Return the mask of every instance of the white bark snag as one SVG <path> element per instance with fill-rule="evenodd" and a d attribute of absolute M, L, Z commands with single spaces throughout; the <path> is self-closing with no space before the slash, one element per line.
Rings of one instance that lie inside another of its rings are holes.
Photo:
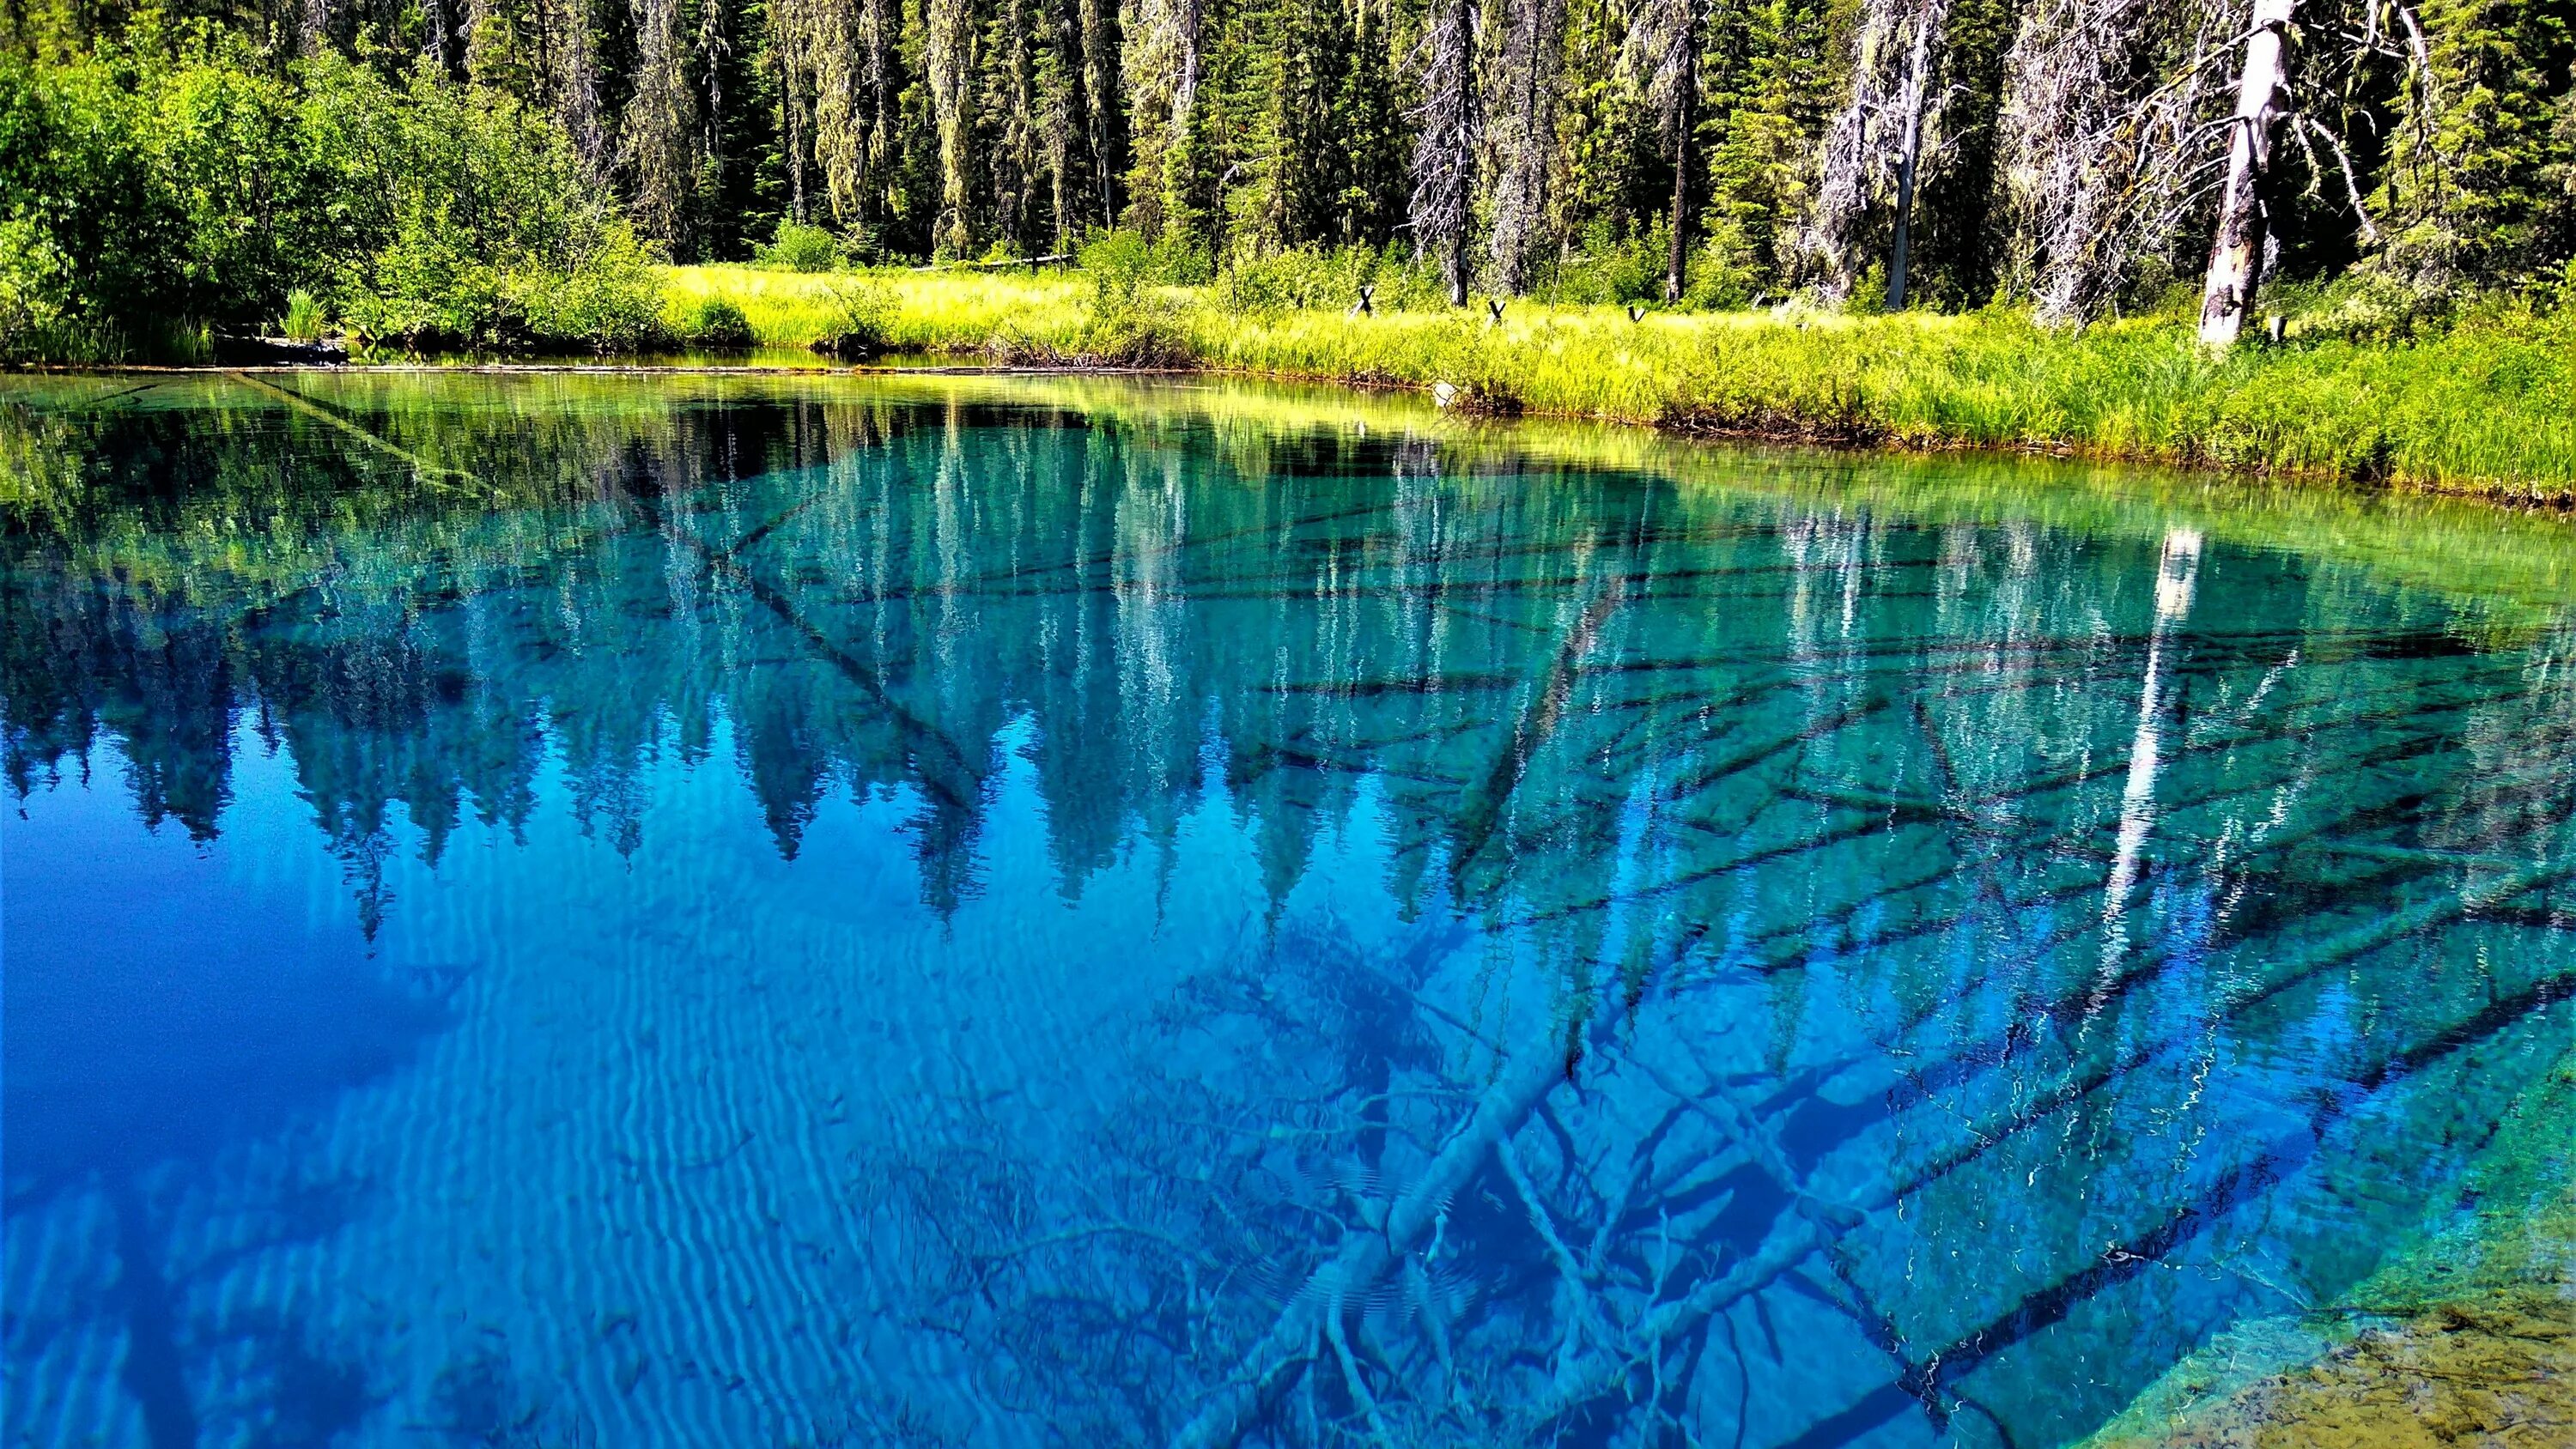
<path fill-rule="evenodd" d="M 2251 307 L 2263 232 L 2261 192 L 2269 169 L 2271 127 L 2285 74 L 2286 30 L 2299 0 L 2255 0 L 2235 112 L 2230 124 L 2230 159 L 2226 182 L 2220 198 L 2218 228 L 2206 280 L 2199 335 L 2203 343 L 2222 350 L 2236 342 Z"/>

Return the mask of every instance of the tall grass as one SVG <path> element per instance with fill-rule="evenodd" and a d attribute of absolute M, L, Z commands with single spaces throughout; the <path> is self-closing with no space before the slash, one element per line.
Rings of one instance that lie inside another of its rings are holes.
<path fill-rule="evenodd" d="M 1498 326 L 1482 310 L 1386 310 L 1360 317 L 1327 310 L 1229 311 L 1212 288 L 1148 287 L 1112 318 L 1085 274 L 868 273 L 882 300 L 884 345 L 900 350 L 1082 365 L 1148 360 L 1280 377 L 1425 387 L 1446 381 L 1468 406 L 1712 431 L 1933 447 L 2017 448 L 2348 478 L 2537 500 L 2576 501 L 2576 310 L 2494 312 L 2417 341 L 2293 340 L 2210 357 L 2178 319 L 2139 319 L 2065 333 L 2012 314 L 1853 316 L 1796 311 L 1628 315 L 1622 308 L 1511 304 Z M 733 300 L 762 345 L 805 346 L 830 336 L 851 279 L 734 267 L 675 268 L 667 291 L 675 308 L 718 295 Z"/>

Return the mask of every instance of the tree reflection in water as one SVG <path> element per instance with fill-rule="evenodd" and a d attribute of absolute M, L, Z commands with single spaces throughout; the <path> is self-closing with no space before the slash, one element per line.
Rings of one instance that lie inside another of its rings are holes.
<path fill-rule="evenodd" d="M 395 936 L 456 838 L 518 840 L 527 873 L 599 871 L 544 843 L 549 810 L 638 862 L 659 830 L 718 829 L 687 777 L 738 773 L 782 863 L 853 869 L 835 800 L 906 840 L 912 892 L 953 945 L 916 993 L 1008 999 L 1017 965 L 966 946 L 1022 921 L 1039 953 L 1101 880 L 1157 893 L 1126 949 L 1153 998 L 1081 1043 L 1082 1097 L 846 1050 L 841 1075 L 882 1097 L 827 1161 L 731 1124 L 596 1163 L 601 1201 L 700 1191 L 757 1201 L 800 1264 L 731 1302 L 697 1302 L 719 1247 L 680 1240 L 630 1311 L 580 1292 L 433 1324 L 389 1283 L 298 1326 L 241 1263 L 330 1248 L 360 1199 L 292 1228 L 327 1133 L 408 1053 L 411 1036 L 175 1167 L 101 1156 L 10 1167 L 10 1259 L 9 1310 L 10 1433 L 41 1439 L 79 1421 L 161 1445 L 198 1432 L 529 1442 L 1641 1444 L 2054 1443 L 2082 1434 L 2207 1335 L 2249 1318 L 2321 1306 L 2455 1201 L 2464 1164 L 2564 1043 L 2571 1013 L 2576 623 L 2544 608 L 2500 618 L 2347 568 L 2165 528 L 2087 530 L 1682 484 L 1413 432 L 1266 426 L 1171 409 L 1045 410 L 824 383 L 653 407 L 649 381 L 594 407 L 348 382 L 329 398 L 386 450 L 279 408 L 16 397 L 0 415 L 24 479 L 6 540 L 5 769 L 20 803 L 79 786 L 110 759 L 140 821 L 221 842 L 250 748 L 276 754 L 344 879 L 360 939 Z M 699 887 L 629 903 L 636 961 L 735 981 L 672 1010 L 755 1015 L 770 963 L 697 957 L 655 914 L 723 911 Z M 413 979 L 378 1014 L 472 1035 L 503 998 Z M 52 963 L 12 950 L 11 1141 L 23 1141 L 18 995 Z M 1043 818 L 1042 864 L 995 836 L 1014 811 Z M 58 1352 L 94 1310 L 119 1350 Z M 124 1284 L 125 1310 L 89 1306 L 73 1281 Z M 1232 915 L 1228 940 L 1149 928 Z M 840 1097 L 780 1110 L 839 1127 Z"/>

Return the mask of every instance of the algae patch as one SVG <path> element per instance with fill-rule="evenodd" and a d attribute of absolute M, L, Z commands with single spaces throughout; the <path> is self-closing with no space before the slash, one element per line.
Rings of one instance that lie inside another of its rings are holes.
<path fill-rule="evenodd" d="M 2331 1310 L 2238 1326 L 2186 1359 L 2086 1443 L 2085 1449 L 2434 1449 L 2470 1445 L 2514 1449 L 2576 1445 L 2576 1170 L 2576 1054 L 2570 1054 L 2516 1103 L 2470 1176 L 2456 1213 L 2418 1248 L 2382 1267 Z"/>

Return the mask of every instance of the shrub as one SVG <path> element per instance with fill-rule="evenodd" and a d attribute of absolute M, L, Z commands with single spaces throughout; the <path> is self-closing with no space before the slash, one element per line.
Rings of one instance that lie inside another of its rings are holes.
<path fill-rule="evenodd" d="M 820 273 L 840 270 L 846 263 L 840 243 L 824 228 L 782 220 L 771 243 L 755 248 L 755 264 L 774 269 L 802 273 Z"/>
<path fill-rule="evenodd" d="M 1661 302 L 1668 255 L 1668 231 L 1660 227 L 1632 234 L 1613 230 L 1605 223 L 1594 223 L 1579 245 L 1541 275 L 1534 294 L 1564 305 L 1594 305 Z"/>
<path fill-rule="evenodd" d="M 710 296 L 700 298 L 684 308 L 676 329 L 679 340 L 699 347 L 734 348 L 751 346 L 755 340 L 752 328 L 742 308 L 728 297 Z"/>
<path fill-rule="evenodd" d="M 813 350 L 848 358 L 871 356 L 886 348 L 898 302 L 891 290 L 875 280 L 847 280 L 827 284 L 824 293 L 826 320 L 824 334 L 813 343 Z"/>
<path fill-rule="evenodd" d="M 585 169 L 558 123 L 493 89 L 453 86 L 426 69 L 400 85 L 328 53 L 280 68 L 219 31 L 145 20 L 86 59 L 58 63 L 0 59 L 0 355 L 93 361 L 188 354 L 207 327 L 258 329 L 295 310 L 318 327 L 326 298 L 361 336 L 419 346 L 626 348 L 650 340 L 659 305 L 652 256 Z"/>
<path fill-rule="evenodd" d="M 1137 232 L 1121 229 L 1096 234 L 1079 252 L 1079 265 L 1093 285 L 1096 311 L 1125 310 L 1136 306 L 1157 269 L 1155 251 Z"/>
<path fill-rule="evenodd" d="M 282 335 L 298 341 L 316 341 L 327 335 L 328 323 L 324 308 L 309 289 L 297 288 L 289 293 L 285 313 L 280 325 Z"/>
<path fill-rule="evenodd" d="M 1381 265 L 1380 253 L 1368 248 L 1348 247 L 1329 252 L 1303 249 L 1286 250 L 1240 260 L 1219 276 L 1218 301 L 1230 311 L 1261 314 L 1298 310 L 1344 310 L 1356 303 L 1359 288 L 1375 281 Z"/>

